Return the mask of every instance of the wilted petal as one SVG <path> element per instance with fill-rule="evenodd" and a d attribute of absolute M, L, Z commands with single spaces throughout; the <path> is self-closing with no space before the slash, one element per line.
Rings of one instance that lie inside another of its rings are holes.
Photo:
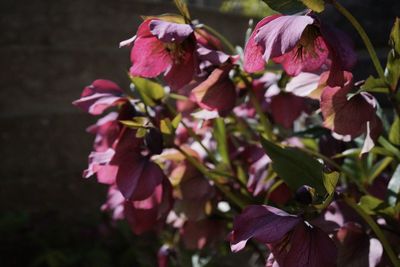
<path fill-rule="evenodd" d="M 247 207 L 246 207 L 242 213 L 234 219 L 233 227 L 233 231 L 231 235 L 231 247 L 232 251 L 236 252 L 244 248 L 247 242 L 251 237 L 264 244 L 277 242 L 281 239 L 298 224 L 302 221 L 302 220 L 295 216 L 290 215 L 283 211 L 269 206 L 261 205 L 252 205 Z"/>
<path fill-rule="evenodd" d="M 174 42 L 175 43 L 181 43 L 193 33 L 193 29 L 190 25 L 186 24 L 181 24 L 175 23 L 159 20 L 152 20 L 149 25 L 150 30 L 153 35 L 157 37 L 160 41 L 170 43 Z"/>
<path fill-rule="evenodd" d="M 236 101 L 236 94 L 235 87 L 233 83 L 229 77 L 230 66 L 226 66 L 223 68 L 219 68 L 214 70 L 208 78 L 197 86 L 192 92 L 192 97 L 198 104 L 201 107 L 208 110 L 217 110 L 220 114 L 224 115 L 233 109 Z"/>
<path fill-rule="evenodd" d="M 111 81 L 107 80 L 103 80 L 95 80 L 90 86 L 86 87 L 83 91 L 80 99 L 73 102 L 74 105 L 93 115 L 98 115 L 103 114 L 104 110 L 119 103 L 127 101 L 127 99 L 123 97 L 123 92 L 118 85 Z"/>
<path fill-rule="evenodd" d="M 279 15 L 274 15 L 265 18 L 259 22 L 256 26 L 247 43 L 245 48 L 244 63 L 244 67 L 245 71 L 250 72 L 250 73 L 264 70 L 265 61 L 262 57 L 264 52 L 264 46 L 258 44 L 255 40 L 255 38 L 259 31 L 261 27 L 262 27 L 271 21 L 281 16 Z"/>

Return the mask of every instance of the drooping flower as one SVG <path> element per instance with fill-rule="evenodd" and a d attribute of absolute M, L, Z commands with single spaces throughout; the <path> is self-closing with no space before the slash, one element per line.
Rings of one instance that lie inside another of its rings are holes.
<path fill-rule="evenodd" d="M 273 254 L 275 260 L 280 267 L 308 266 L 315 267 L 323 266 L 330 267 L 337 266 L 335 262 L 337 251 L 335 245 L 328 235 L 318 228 L 304 221 L 300 217 L 291 215 L 281 210 L 269 206 L 253 205 L 245 208 L 243 212 L 234 219 L 233 230 L 231 233 L 231 247 L 232 251 L 236 252 L 244 248 L 248 240 L 252 238 L 268 246 Z"/>
<path fill-rule="evenodd" d="M 353 75 L 349 72 L 344 72 L 345 82 L 343 86 L 331 86 L 327 85 L 323 90 L 321 97 L 321 108 L 324 119 L 324 126 L 330 129 L 337 134 L 345 136 L 350 136 L 352 139 L 359 136 L 364 133 L 367 133 L 366 141 L 363 148 L 363 152 L 369 151 L 373 146 L 375 141 L 380 135 L 382 128 L 381 122 L 375 111 L 376 105 L 376 101 L 374 97 L 368 93 L 364 92 L 351 96 L 347 96 L 353 88 Z M 328 79 L 328 72 L 321 75 L 321 84 Z"/>
<path fill-rule="evenodd" d="M 73 102 L 74 105 L 93 115 L 99 115 L 103 113 L 105 109 L 118 104 L 123 103 L 129 101 L 124 97 L 122 89 L 115 83 L 111 81 L 107 80 L 100 79 L 95 81 L 89 86 L 85 87 L 81 95 L 81 98 Z"/>
<path fill-rule="evenodd" d="M 266 62 L 272 59 L 275 63 L 280 63 L 288 74 L 292 76 L 296 76 L 301 72 L 315 72 L 330 67 L 336 71 L 343 70 L 350 70 L 356 62 L 356 58 L 351 41 L 343 32 L 321 23 L 314 17 L 307 15 L 273 15 L 265 18 L 257 24 L 245 48 L 245 62 L 244 67 L 247 72 L 255 72 L 263 70 Z"/>
<path fill-rule="evenodd" d="M 130 70 L 131 75 L 135 76 L 139 76 L 147 78 L 153 78 L 158 76 L 163 73 L 167 84 L 176 91 L 191 81 L 197 70 L 197 60 L 195 54 L 196 43 L 193 29 L 191 25 L 165 21 L 160 19 L 152 18 L 144 21 L 139 27 L 136 37 L 133 41 L 134 44 L 131 51 L 131 56 L 132 66 Z"/>

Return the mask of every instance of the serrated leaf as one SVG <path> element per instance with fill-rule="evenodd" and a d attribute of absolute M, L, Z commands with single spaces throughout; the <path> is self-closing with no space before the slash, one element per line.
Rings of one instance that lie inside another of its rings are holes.
<path fill-rule="evenodd" d="M 293 14 L 303 10 L 307 8 L 303 3 L 297 0 L 263 0 L 270 8 L 278 12 L 285 14 Z"/>
<path fill-rule="evenodd" d="M 325 10 L 325 4 L 324 0 L 301 0 L 302 3 L 310 9 L 314 11 L 319 13 Z"/>
<path fill-rule="evenodd" d="M 390 142 L 396 145 L 400 145 L 400 117 L 398 116 L 396 116 L 395 120 L 390 129 L 389 136 L 389 138 Z"/>
<path fill-rule="evenodd" d="M 156 105 L 156 102 L 160 100 L 165 96 L 165 92 L 163 87 L 159 84 L 150 80 L 138 77 L 130 77 L 132 83 L 134 84 L 135 88 L 139 93 L 142 99 L 145 104 L 152 107 Z"/>
<path fill-rule="evenodd" d="M 400 164 L 399 164 L 396 169 L 388 185 L 387 199 L 388 203 L 392 206 L 396 206 L 397 201 L 398 202 L 400 195 Z"/>
<path fill-rule="evenodd" d="M 281 177 L 292 190 L 295 191 L 304 184 L 315 188 L 317 192 L 320 196 L 324 196 L 327 192 L 324 185 L 323 172 L 323 167 L 321 163 L 304 152 L 294 148 L 282 148 L 270 142 L 264 138 L 261 138 L 262 145 L 267 155 L 271 158 L 274 171 Z"/>

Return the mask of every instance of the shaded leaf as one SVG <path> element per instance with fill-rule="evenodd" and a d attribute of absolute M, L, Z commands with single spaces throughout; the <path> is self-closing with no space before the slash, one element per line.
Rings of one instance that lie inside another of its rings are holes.
<path fill-rule="evenodd" d="M 130 77 L 131 81 L 134 85 L 136 90 L 138 91 L 144 103 L 149 106 L 155 106 L 157 101 L 161 100 L 165 95 L 164 88 L 159 84 L 150 80 L 138 77 Z"/>
<path fill-rule="evenodd" d="M 386 82 L 379 78 L 376 78 L 372 76 L 369 76 L 365 82 L 361 87 L 362 91 L 374 92 L 381 93 L 388 93 L 389 91 Z"/>
<path fill-rule="evenodd" d="M 327 191 L 324 186 L 323 167 L 321 163 L 304 152 L 294 148 L 282 148 L 270 142 L 263 138 L 261 138 L 262 145 L 267 155 L 271 158 L 274 171 L 284 180 L 291 189 L 295 191 L 304 184 L 315 188 L 317 192 L 320 196 L 324 196 Z"/>
<path fill-rule="evenodd" d="M 359 204 L 358 204 L 364 211 L 365 212 L 370 215 L 375 215 L 379 214 L 384 215 L 394 216 L 395 212 L 394 208 L 392 207 L 391 207 L 381 200 L 377 198 L 370 195 L 366 196 L 363 196 L 360 200 Z"/>
<path fill-rule="evenodd" d="M 395 120 L 390 129 L 389 136 L 389 141 L 396 145 L 400 145 L 400 117 L 397 116 Z"/>
<path fill-rule="evenodd" d="M 310 9 L 316 12 L 320 12 L 324 11 L 325 7 L 325 3 L 324 0 L 302 0 L 300 1 Z"/>
<path fill-rule="evenodd" d="M 292 14 L 303 10 L 306 9 L 306 5 L 305 7 L 304 4 L 297 0 L 263 0 L 270 8 L 281 13 L 288 14 Z"/>
<path fill-rule="evenodd" d="M 400 190 L 400 165 L 398 165 L 388 185 L 387 201 L 391 206 L 395 206 L 399 198 Z"/>
<path fill-rule="evenodd" d="M 392 48 L 389 53 L 386 68 L 385 75 L 390 86 L 393 92 L 394 92 L 397 88 L 400 77 L 400 19 L 396 17 L 396 20 L 391 31 L 390 38 L 390 44 Z"/>

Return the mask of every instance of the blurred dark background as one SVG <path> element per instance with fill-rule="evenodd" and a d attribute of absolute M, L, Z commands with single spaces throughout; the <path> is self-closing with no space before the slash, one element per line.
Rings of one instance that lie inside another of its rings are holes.
<path fill-rule="evenodd" d="M 113 228 L 99 209 L 106 196 L 106 187 L 96 183 L 94 179 L 83 180 L 80 175 L 87 164 L 87 156 L 91 149 L 93 136 L 87 134 L 84 129 L 96 120 L 72 106 L 71 102 L 79 97 L 83 87 L 98 78 L 112 79 L 122 86 L 128 86 L 126 71 L 129 66 L 129 49 L 118 49 L 118 43 L 134 35 L 141 20 L 139 15 L 152 15 L 176 11 L 169 1 L 109 0 L 56 1 L 50 0 L 1 0 L 0 5 L 0 89 L 0 242 L 0 266 L 154 266 L 154 251 L 150 249 L 146 255 L 138 255 L 137 247 L 158 247 L 148 236 L 140 239 L 132 237 L 124 223 Z M 243 46 L 245 33 L 250 15 L 260 16 L 260 9 L 242 5 L 245 1 L 232 1 L 222 7 L 227 13 L 220 13 L 222 1 L 208 0 L 190 1 L 193 17 L 216 28 L 235 44 Z M 370 35 L 382 61 L 386 58 L 388 34 L 395 17 L 400 15 L 400 1 L 346 0 L 342 1 L 360 21 Z M 375 73 L 359 38 L 348 22 L 333 10 L 329 9 L 324 16 L 337 26 L 348 32 L 354 39 L 359 51 L 360 61 L 355 71 L 360 78 Z"/>

